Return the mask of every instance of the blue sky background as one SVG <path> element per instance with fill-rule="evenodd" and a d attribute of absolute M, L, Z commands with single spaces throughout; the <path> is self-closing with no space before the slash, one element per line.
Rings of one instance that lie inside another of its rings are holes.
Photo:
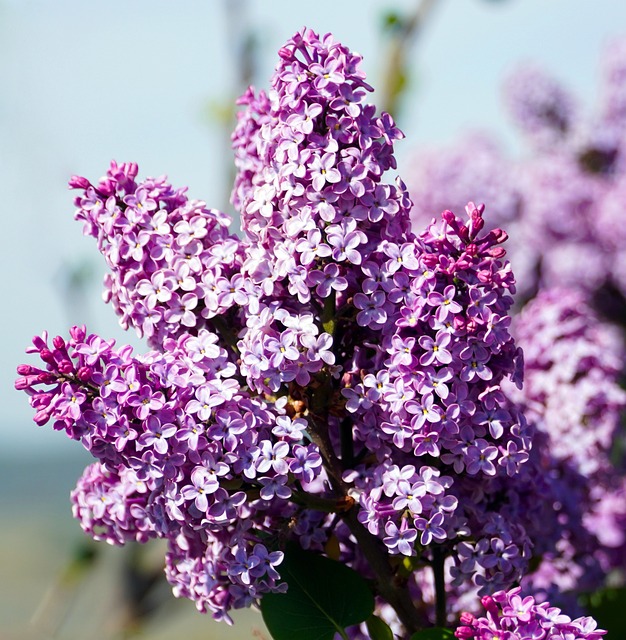
<path fill-rule="evenodd" d="M 167 174 L 175 185 L 188 184 L 191 196 L 206 200 L 210 206 L 222 206 L 230 159 L 224 155 L 224 127 L 208 117 L 207 105 L 223 104 L 235 89 L 232 47 L 224 0 L 110 0 L 105 3 L 81 0 L 0 0 L 0 188 L 4 229 L 0 262 L 3 311 L 0 344 L 1 455 L 64 453 L 77 446 L 49 429 L 35 427 L 25 395 L 13 391 L 14 371 L 33 335 L 45 329 L 66 335 L 68 326 L 85 322 L 92 331 L 139 344 L 119 329 L 115 315 L 99 299 L 104 265 L 91 238 L 83 238 L 81 225 L 73 221 L 72 194 L 65 189 L 68 177 L 75 172 L 95 179 L 104 173 L 110 159 L 139 162 L 141 176 Z M 595 97 L 599 56 L 606 41 L 626 33 L 626 3 L 613 0 L 441 0 L 411 54 L 414 81 L 399 121 L 408 136 L 399 146 L 400 174 L 411 171 L 402 160 L 417 147 L 450 142 L 467 127 L 482 127 L 499 133 L 515 152 L 515 137 L 501 108 L 500 84 L 505 72 L 522 59 L 539 61 L 592 105 Z M 266 84 L 276 60 L 276 50 L 303 24 L 322 32 L 332 31 L 338 39 L 362 54 L 370 83 L 377 86 L 382 68 L 381 14 L 388 9 L 406 10 L 414 6 L 413 0 L 362 0 L 299 2 L 249 0 L 247 12 L 239 11 L 235 28 L 253 27 L 259 36 L 259 87 Z M 62 295 L 66 268 L 87 264 L 94 273 L 85 303 Z"/>

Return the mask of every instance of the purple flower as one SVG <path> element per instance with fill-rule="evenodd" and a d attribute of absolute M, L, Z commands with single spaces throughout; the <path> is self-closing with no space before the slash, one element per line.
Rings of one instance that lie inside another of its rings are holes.
<path fill-rule="evenodd" d="M 452 361 L 452 354 L 446 348 L 451 341 L 451 337 L 449 333 L 440 330 L 437 333 L 434 340 L 429 336 L 425 335 L 419 338 L 419 345 L 426 351 L 420 358 L 419 362 L 422 365 L 428 366 L 434 363 L 444 364 L 450 364 Z"/>
<path fill-rule="evenodd" d="M 395 523 L 391 522 L 386 523 L 385 530 L 386 535 L 383 539 L 383 541 L 390 551 L 399 553 L 408 556 L 412 556 L 414 552 L 413 544 L 417 536 L 417 530 L 407 527 L 406 520 L 403 520 L 399 529 Z"/>
<path fill-rule="evenodd" d="M 332 255 L 333 259 L 339 262 L 346 260 L 355 265 L 359 265 L 362 260 L 361 254 L 355 249 L 366 241 L 365 235 L 356 229 L 356 222 L 352 219 L 343 219 L 340 224 L 329 226 L 326 231 L 328 244 L 332 246 Z"/>
<path fill-rule="evenodd" d="M 427 299 L 428 304 L 432 306 L 437 307 L 436 318 L 441 323 L 445 322 L 450 316 L 461 312 L 462 308 L 460 304 L 453 299 L 457 291 L 453 285 L 449 285 L 444 290 L 443 294 L 436 291 L 431 292 L 428 296 Z M 493 297 L 495 298 L 495 293 Z"/>
<path fill-rule="evenodd" d="M 162 455 L 168 451 L 168 440 L 176 433 L 177 429 L 175 425 L 171 424 L 161 424 L 161 421 L 155 416 L 149 416 L 145 423 L 146 431 L 141 435 L 137 441 L 138 445 L 142 448 L 147 447 L 153 447 L 156 452 Z"/>
<path fill-rule="evenodd" d="M 293 448 L 293 458 L 289 464 L 290 470 L 296 478 L 305 482 L 310 483 L 320 472 L 322 465 L 322 459 L 316 447 L 312 445 L 303 446 L 301 445 L 295 445 Z"/>
<path fill-rule="evenodd" d="M 316 270 L 308 273 L 307 280 L 308 286 L 316 286 L 316 293 L 321 298 L 327 298 L 331 293 L 331 291 L 344 291 L 348 286 L 348 282 L 344 276 L 340 275 L 341 271 L 338 265 L 334 263 L 330 263 L 324 267 L 323 271 Z"/>
<path fill-rule="evenodd" d="M 291 495 L 291 489 L 286 485 L 287 479 L 285 476 L 276 476 L 272 478 L 266 477 L 258 479 L 262 486 L 260 493 L 261 498 L 265 500 L 271 500 L 275 496 L 280 499 L 288 499 Z"/>
<path fill-rule="evenodd" d="M 436 512 L 430 519 L 420 518 L 416 518 L 415 522 L 415 526 L 418 531 L 422 531 L 420 538 L 420 543 L 423 545 L 429 545 L 433 539 L 438 540 L 445 540 L 447 536 L 446 530 L 441 527 L 445 516 L 440 512 Z"/>
<path fill-rule="evenodd" d="M 357 323 L 362 326 L 374 326 L 384 324 L 387 319 L 387 314 L 385 308 L 386 299 L 385 294 L 381 291 L 376 291 L 370 297 L 362 293 L 357 293 L 354 297 L 354 304 L 356 308 L 360 310 L 357 316 Z"/>

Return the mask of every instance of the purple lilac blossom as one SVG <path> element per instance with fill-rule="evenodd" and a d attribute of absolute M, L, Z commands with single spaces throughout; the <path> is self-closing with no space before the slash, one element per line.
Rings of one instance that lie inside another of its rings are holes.
<path fill-rule="evenodd" d="M 569 638 L 573 640 L 600 640 L 607 632 L 597 628 L 597 623 L 591 617 L 581 617 L 572 619 L 547 602 L 536 601 L 530 596 L 522 598 L 519 587 L 508 591 L 500 591 L 481 600 L 486 614 L 482 617 L 477 617 L 470 613 L 466 613 L 461 616 L 461 625 L 455 630 L 455 637 L 461 640 L 505 640 L 539 638 L 547 640 L 563 640 Z"/>
<path fill-rule="evenodd" d="M 228 622 L 230 609 L 258 604 L 264 593 L 285 589 L 280 577 L 283 543 L 290 536 L 307 549 L 323 552 L 332 535 L 339 543 L 340 559 L 370 578 L 373 570 L 343 514 L 349 511 L 381 548 L 425 567 L 435 562 L 433 548 L 447 557 L 448 580 L 485 594 L 511 586 L 527 571 L 532 541 L 519 501 L 507 488 L 528 464 L 533 428 L 502 390 L 506 380 L 521 385 L 522 357 L 509 329 L 515 282 L 502 245 L 508 236 L 498 228 L 485 228 L 482 206 L 468 205 L 463 220 L 447 210 L 416 237 L 410 228 L 408 191 L 399 178 L 387 182 L 386 172 L 396 167 L 393 144 L 403 136 L 389 115 L 375 113 L 358 56 L 331 38 L 304 29 L 283 46 L 269 92 L 246 92 L 233 139 L 237 171 L 232 201 L 241 214 L 244 239 L 229 235 L 225 217 L 159 178 L 137 182 L 137 165 L 114 163 L 97 186 L 78 176 L 70 181 L 87 234 L 95 236 L 110 268 L 105 287 L 124 326 L 136 328 L 154 350 L 140 356 L 75 326 L 67 338 L 36 337 L 30 350 L 44 366 L 20 365 L 16 387 L 29 393 L 37 425 L 48 423 L 84 445 L 99 462 L 85 473 L 74 495 L 75 513 L 89 533 L 116 543 L 155 536 L 167 539 L 166 574 L 176 595 L 192 599 L 199 609 Z M 416 572 L 410 591 L 417 597 L 426 570 Z"/>
<path fill-rule="evenodd" d="M 199 329 L 209 326 L 207 319 L 225 312 L 234 304 L 235 295 L 229 295 L 230 291 L 238 288 L 231 279 L 241 265 L 241 243 L 236 236 L 228 234 L 229 217 L 219 211 L 206 208 L 205 202 L 188 200 L 184 189 L 174 189 L 163 177 L 136 182 L 138 168 L 135 163 L 118 164 L 113 161 L 106 175 L 95 186 L 84 178 L 73 177 L 70 187 L 85 190 L 75 201 L 77 208 L 76 219 L 84 222 L 84 233 L 95 237 L 111 272 L 106 276 L 104 299 L 112 303 L 123 328 L 134 327 L 140 337 L 145 336 L 151 346 L 158 348 L 167 337 L 177 337 L 183 333 L 196 333 Z"/>

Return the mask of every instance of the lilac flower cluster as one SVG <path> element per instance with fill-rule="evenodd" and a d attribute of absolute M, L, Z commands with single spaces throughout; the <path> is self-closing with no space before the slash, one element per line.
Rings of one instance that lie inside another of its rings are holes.
<path fill-rule="evenodd" d="M 462 225 L 449 211 L 422 235 L 415 246 L 394 247 L 378 287 L 370 279 L 364 280 L 362 296 L 373 299 L 376 294 L 400 301 L 395 310 L 389 305 L 386 324 L 380 326 L 357 314 L 356 323 L 381 332 L 381 336 L 359 352 L 343 393 L 348 411 L 353 417 L 355 438 L 378 455 L 379 464 L 360 472 L 359 484 L 362 488 L 360 518 L 372 534 L 381 534 L 391 553 L 414 555 L 416 539 L 421 546 L 453 539 L 461 532 L 476 542 L 486 536 L 491 541 L 490 556 L 512 555 L 512 544 L 519 562 L 506 562 L 506 570 L 498 571 L 498 562 L 491 563 L 482 584 L 511 584 L 522 572 L 528 557 L 525 536 L 509 530 L 496 545 L 497 527 L 489 527 L 490 519 L 475 520 L 470 527 L 462 489 L 464 476 L 475 477 L 481 485 L 490 478 L 517 474 L 527 457 L 531 434 L 516 407 L 508 406 L 499 386 L 505 377 L 519 377 L 521 360 L 509 333 L 512 274 L 500 260 L 504 235 L 497 231 L 481 236 L 482 211 L 469 205 L 469 225 Z M 463 576 L 470 579 L 479 574 L 474 563 Z M 418 466 L 413 462 L 417 456 L 425 461 Z M 398 285 L 407 286 L 403 294 Z"/>
<path fill-rule="evenodd" d="M 591 617 L 581 617 L 573 620 L 559 609 L 547 603 L 537 603 L 533 597 L 529 596 L 522 598 L 519 587 L 508 591 L 500 591 L 490 596 L 482 597 L 482 604 L 486 611 L 485 617 L 476 617 L 470 613 L 466 613 L 461 616 L 461 625 L 455 630 L 455 636 L 460 640 L 506 640 L 538 638 L 545 640 L 600 640 L 607 632 L 597 628 L 597 623 Z"/>
<path fill-rule="evenodd" d="M 626 406 L 626 394 L 619 386 L 620 376 L 626 354 L 622 338 L 616 328 L 600 320 L 587 304 L 583 295 L 575 290 L 555 289 L 542 291 L 514 320 L 515 336 L 524 350 L 525 364 L 525 382 L 523 392 L 512 389 L 509 395 L 522 405 L 526 417 L 550 436 L 550 455 L 565 461 L 577 471 L 588 477 L 601 474 L 611 469 L 610 452 L 620 425 L 620 415 Z"/>
<path fill-rule="evenodd" d="M 319 298 L 346 294 L 350 279 L 382 240 L 392 240 L 407 233 L 409 203 L 403 183 L 388 184 L 382 181 L 383 173 L 396 166 L 393 150 L 393 142 L 404 137 L 388 114 L 377 115 L 374 106 L 364 102 L 370 89 L 359 66 L 361 58 L 327 35 L 320 39 L 304 32 L 295 36 L 279 53 L 281 60 L 273 77 L 271 91 L 255 96 L 250 90 L 239 102 L 247 108 L 240 113 L 233 140 L 238 173 L 233 194 L 233 203 L 241 212 L 242 227 L 250 243 L 243 269 L 265 294 L 279 294 L 284 290 L 302 303 L 309 302 L 313 290 Z"/>
<path fill-rule="evenodd" d="M 294 510 L 287 500 L 292 494 L 287 482 L 311 481 L 321 474 L 321 460 L 313 447 L 299 444 L 301 427 L 280 411 L 278 402 L 269 407 L 258 397 L 251 397 L 233 376 L 237 372 L 215 335 L 203 329 L 197 335 L 165 340 L 164 352 L 151 352 L 138 358 L 128 346 L 120 349 L 79 327 L 73 327 L 68 341 L 58 336 L 49 344 L 46 336 L 35 338 L 32 349 L 46 364 L 45 370 L 22 364 L 17 386 L 29 392 L 38 425 L 53 419 L 53 426 L 79 441 L 101 462 L 88 468 L 73 495 L 74 511 L 84 529 L 96 537 L 116 544 L 158 536 L 170 540 L 168 576 L 177 590 L 195 600 L 199 608 L 224 616 L 230 607 L 246 606 L 266 590 L 275 590 L 279 576 L 273 568 L 283 554 L 266 549 L 260 537 L 273 518 L 288 519 Z M 207 549 L 218 550 L 211 582 L 205 578 Z M 199 584 L 192 589 L 187 583 L 186 569 L 197 566 Z M 242 566 L 251 561 L 256 570 L 251 574 Z"/>
<path fill-rule="evenodd" d="M 113 161 L 105 177 L 94 186 L 85 178 L 74 176 L 69 187 L 85 191 L 74 200 L 77 207 L 76 219 L 84 221 L 85 234 L 94 236 L 110 270 L 105 279 L 105 300 L 112 302 L 124 328 L 133 327 L 155 347 L 161 345 L 165 337 L 176 337 L 184 332 L 195 333 L 206 324 L 206 319 L 225 312 L 234 304 L 237 282 L 231 282 L 241 264 L 240 243 L 237 237 L 228 234 L 229 217 L 214 209 L 207 209 L 203 202 L 189 200 L 185 194 L 186 189 L 175 189 L 162 178 L 135 182 L 138 170 L 136 163 L 117 164 Z"/>
<path fill-rule="evenodd" d="M 377 595 L 399 611 L 393 585 L 387 589 L 367 553 L 382 553 L 380 565 L 399 572 L 398 555 L 416 569 L 410 589 L 419 590 L 426 570 L 445 560 L 453 584 L 487 593 L 512 586 L 527 570 L 533 538 L 527 519 L 533 505 L 510 489 L 528 465 L 534 429 L 504 392 L 505 381 L 521 385 L 523 357 L 510 332 L 515 282 L 503 248 L 504 231 L 484 228 L 483 207 L 468 204 L 464 221 L 447 210 L 418 237 L 410 231 L 410 199 L 401 180 L 386 181 L 385 172 L 396 167 L 392 144 L 403 136 L 388 114 L 377 115 L 356 54 L 325 36 L 303 29 L 282 48 L 269 93 L 246 92 L 233 141 L 238 171 L 232 200 L 241 214 L 244 238 L 229 235 L 225 216 L 171 187 L 164 178 L 137 181 L 137 165 L 114 163 L 97 185 L 77 176 L 70 181 L 86 234 L 96 237 L 111 271 L 104 284 L 124 327 L 134 326 L 154 350 L 141 356 L 74 326 L 68 339 L 36 337 L 30 350 L 44 365 L 20 365 L 17 387 L 29 393 L 37 424 L 49 423 L 86 447 L 99 462 L 87 469 L 73 495 L 74 512 L 90 535 L 117 544 L 156 537 L 167 539 L 166 574 L 176 595 L 194 600 L 198 609 L 228 621 L 230 609 L 257 604 L 264 593 L 283 590 L 279 569 L 287 539 L 318 552 L 337 542 L 339 558 L 378 584 Z"/>
<path fill-rule="evenodd" d="M 121 545 L 133 540 L 143 543 L 157 535 L 147 510 L 148 487 L 145 481 L 139 480 L 136 470 L 124 468 L 117 473 L 97 462 L 87 467 L 71 494 L 73 516 L 79 520 L 83 530 L 96 540 L 104 540 L 111 544 Z"/>
<path fill-rule="evenodd" d="M 531 297 L 539 287 L 572 286 L 601 298 L 611 316 L 619 322 L 626 293 L 626 236 L 622 222 L 626 175 L 626 73 L 626 48 L 623 41 L 617 41 L 607 50 L 603 64 L 603 85 L 598 108 L 593 117 L 586 117 L 573 96 L 557 81 L 536 67 L 520 67 L 505 83 L 505 100 L 513 119 L 533 151 L 521 160 L 507 158 L 487 136 L 468 136 L 454 147 L 415 156 L 411 171 L 406 177 L 415 206 L 412 212 L 416 227 L 420 228 L 442 209 L 457 207 L 469 199 L 487 202 L 493 220 L 487 224 L 499 225 L 504 219 L 513 239 L 509 251 L 523 300 Z"/>

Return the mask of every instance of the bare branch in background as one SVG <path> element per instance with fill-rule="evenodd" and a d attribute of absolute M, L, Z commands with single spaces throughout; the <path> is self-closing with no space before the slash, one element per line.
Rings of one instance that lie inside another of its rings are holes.
<path fill-rule="evenodd" d="M 407 61 L 412 47 L 418 35 L 432 15 L 433 11 L 439 0 L 418 0 L 413 12 L 406 16 L 402 16 L 394 12 L 387 13 L 384 19 L 384 27 L 389 36 L 388 50 L 382 72 L 381 108 L 396 118 L 399 108 L 400 100 L 408 85 L 409 73 L 408 67 L 410 63 Z"/>
<path fill-rule="evenodd" d="M 229 90 L 219 102 L 209 105 L 209 114 L 212 125 L 216 125 L 220 128 L 221 142 L 224 157 L 232 156 L 230 135 L 234 128 L 236 121 L 236 112 L 235 99 L 239 97 L 253 81 L 256 73 L 256 57 L 258 49 L 258 40 L 255 29 L 251 26 L 249 18 L 249 0 L 224 0 L 223 5 L 227 40 L 229 47 L 228 56 L 232 62 L 232 75 Z M 223 210 L 227 212 L 230 208 L 230 196 L 235 174 L 234 166 L 230 162 L 228 171 L 224 178 Z"/>

